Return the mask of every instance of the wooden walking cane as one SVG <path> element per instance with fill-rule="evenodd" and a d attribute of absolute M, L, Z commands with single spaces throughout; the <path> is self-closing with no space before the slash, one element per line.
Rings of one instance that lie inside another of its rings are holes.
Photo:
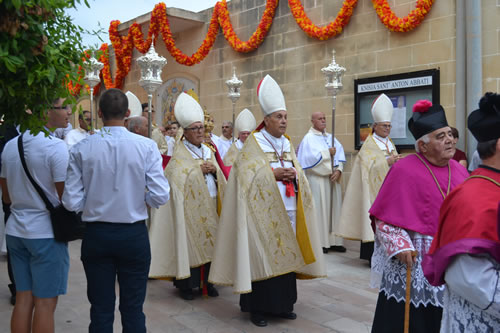
<path fill-rule="evenodd" d="M 404 333 L 409 333 L 409 321 L 410 317 L 411 287 L 411 271 L 412 271 L 410 266 L 407 266 L 406 277 L 406 294 L 405 307 L 404 328 Z M 412 259 L 416 256 L 418 252 L 416 251 L 412 251 L 411 253 Z"/>

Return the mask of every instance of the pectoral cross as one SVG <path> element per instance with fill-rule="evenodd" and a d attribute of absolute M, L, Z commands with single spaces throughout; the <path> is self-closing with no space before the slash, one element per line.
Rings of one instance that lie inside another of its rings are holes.
<path fill-rule="evenodd" d="M 284 167 L 284 163 L 283 156 L 278 156 L 280 162 L 282 167 Z"/>

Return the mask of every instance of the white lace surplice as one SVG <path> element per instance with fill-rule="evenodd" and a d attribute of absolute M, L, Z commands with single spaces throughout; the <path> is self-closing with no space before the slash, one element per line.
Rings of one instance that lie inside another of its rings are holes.
<path fill-rule="evenodd" d="M 500 332 L 500 319 L 493 316 L 487 312 L 480 309 L 480 308 L 446 288 L 444 295 L 444 306 L 443 315 L 441 323 L 441 332 L 487 332 L 489 333 Z"/>
<path fill-rule="evenodd" d="M 441 332 L 500 332 L 500 285 L 499 287 L 500 264 L 487 255 L 482 255 L 474 256 L 462 254 L 455 257 L 453 261 L 448 267 L 445 276 L 445 280 L 447 284 L 446 290 L 444 296 L 444 303 L 443 316 L 441 324 Z"/>
<path fill-rule="evenodd" d="M 429 304 L 441 307 L 443 306 L 443 298 L 444 286 L 438 287 L 431 286 L 425 277 L 421 266 L 423 255 L 428 252 L 432 242 L 433 237 L 415 232 L 406 230 L 386 223 L 382 221 L 376 220 L 376 231 L 374 249 L 371 266 L 371 277 L 370 286 L 373 288 L 378 288 L 383 291 L 388 299 L 393 298 L 398 302 L 404 302 L 406 295 L 406 265 L 394 257 L 399 253 L 407 250 L 419 252 L 412 268 L 411 289 L 411 303 L 416 307 L 421 305 L 426 306 Z"/>

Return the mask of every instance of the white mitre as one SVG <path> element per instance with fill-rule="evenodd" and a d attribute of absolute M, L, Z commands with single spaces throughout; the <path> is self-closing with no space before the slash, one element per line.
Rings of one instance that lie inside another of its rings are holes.
<path fill-rule="evenodd" d="M 391 99 L 386 95 L 382 93 L 382 94 L 378 96 L 375 100 L 372 105 L 371 112 L 375 123 L 382 122 L 391 122 L 392 117 L 394 109 Z"/>
<path fill-rule="evenodd" d="M 283 94 L 278 84 L 270 75 L 266 75 L 259 84 L 257 88 L 257 94 L 261 109 L 265 116 L 269 115 L 275 112 L 283 110 L 286 111 L 285 99 Z"/>
<path fill-rule="evenodd" d="M 189 95 L 183 92 L 178 97 L 175 104 L 174 109 L 174 114 L 177 121 L 181 126 L 183 128 L 187 128 L 192 124 L 196 122 L 204 123 L 204 114 L 202 109 L 198 102 L 193 98 Z"/>
<path fill-rule="evenodd" d="M 142 106 L 140 101 L 137 97 L 136 95 L 129 91 L 128 91 L 124 94 L 127 96 L 128 102 L 128 109 L 130 110 L 130 114 L 128 118 L 136 117 L 142 115 Z"/>
<path fill-rule="evenodd" d="M 235 121 L 235 127 L 238 132 L 249 131 L 247 132 L 252 132 L 256 127 L 256 120 L 251 111 L 245 108 L 245 109 L 240 112 Z"/>

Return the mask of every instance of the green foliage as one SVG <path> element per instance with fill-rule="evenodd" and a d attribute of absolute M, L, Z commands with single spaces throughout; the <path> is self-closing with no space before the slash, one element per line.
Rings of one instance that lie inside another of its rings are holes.
<path fill-rule="evenodd" d="M 3 116 L 6 123 L 20 124 L 22 130 L 29 128 L 37 132 L 42 129 L 45 122 L 44 115 L 46 111 L 58 97 L 67 98 L 67 103 L 72 103 L 76 100 L 70 94 L 67 88 L 68 78 L 76 84 L 78 80 L 77 74 L 78 66 L 82 61 L 83 48 L 81 41 L 82 28 L 73 24 L 70 17 L 65 13 L 65 9 L 74 7 L 81 0 L 0 0 L 0 116 Z M 32 111 L 32 116 L 25 112 L 28 109 Z"/>

